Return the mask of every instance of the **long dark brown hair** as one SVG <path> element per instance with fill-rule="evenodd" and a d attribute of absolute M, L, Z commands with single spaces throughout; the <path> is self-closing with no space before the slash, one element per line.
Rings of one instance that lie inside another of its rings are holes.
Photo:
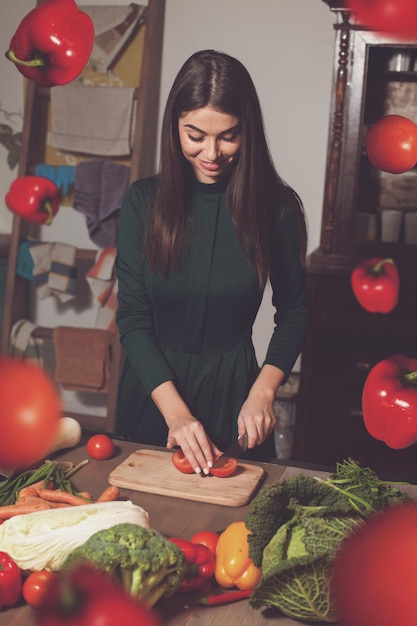
<path fill-rule="evenodd" d="M 145 245 L 145 255 L 153 271 L 160 271 L 166 275 L 180 265 L 181 254 L 188 223 L 187 182 L 190 176 L 191 166 L 182 154 L 179 138 L 178 121 L 182 113 L 208 106 L 216 110 L 239 118 L 241 130 L 241 147 L 227 187 L 227 201 L 242 249 L 257 273 L 260 285 L 264 286 L 268 278 L 271 264 L 270 231 L 270 211 L 279 206 L 290 206 L 298 213 L 301 244 L 301 255 L 304 260 L 306 245 L 306 228 L 302 205 L 296 193 L 280 179 L 274 167 L 266 140 L 261 109 L 256 90 L 248 71 L 238 60 L 226 54 L 211 50 L 196 52 L 185 62 L 175 79 L 167 100 L 162 126 L 160 158 L 160 168 Z"/>

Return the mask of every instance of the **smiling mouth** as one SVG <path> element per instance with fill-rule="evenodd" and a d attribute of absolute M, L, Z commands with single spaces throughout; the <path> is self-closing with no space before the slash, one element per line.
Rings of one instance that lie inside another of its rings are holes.
<path fill-rule="evenodd" d="M 220 167 L 220 163 L 218 162 L 208 162 L 200 160 L 200 162 L 204 168 L 210 171 L 217 171 Z"/>

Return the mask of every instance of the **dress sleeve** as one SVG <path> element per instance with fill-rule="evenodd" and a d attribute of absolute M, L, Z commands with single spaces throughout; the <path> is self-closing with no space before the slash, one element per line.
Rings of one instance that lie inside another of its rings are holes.
<path fill-rule="evenodd" d="M 152 306 L 145 285 L 145 263 L 143 257 L 143 246 L 146 224 L 146 214 L 152 191 L 152 184 L 150 179 L 133 183 L 125 196 L 119 216 L 116 267 L 116 273 L 118 281 L 118 309 L 116 315 L 116 321 L 119 329 L 121 343 L 131 364 L 147 393 L 150 394 L 155 387 L 164 382 L 175 378 L 158 345 L 154 333 Z"/>
<path fill-rule="evenodd" d="M 284 371 L 286 381 L 300 353 L 307 328 L 308 316 L 305 277 L 305 269 L 300 260 L 300 242 L 297 216 L 292 209 L 286 208 L 281 213 L 274 230 L 275 234 L 272 251 L 272 266 L 270 278 L 272 289 L 272 303 L 276 310 L 274 317 L 275 326 L 264 363 L 273 365 Z"/>

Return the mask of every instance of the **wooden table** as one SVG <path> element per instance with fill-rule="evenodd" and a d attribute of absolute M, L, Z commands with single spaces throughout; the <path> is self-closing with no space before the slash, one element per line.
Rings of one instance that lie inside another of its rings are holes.
<path fill-rule="evenodd" d="M 201 529 L 217 531 L 224 529 L 230 522 L 244 520 L 248 507 L 229 507 L 203 503 L 121 489 L 121 497 L 141 506 L 150 514 L 150 526 L 168 536 L 177 536 L 187 539 Z M 163 624 L 167 626 L 223 626 L 227 624 L 243 626 L 267 626 L 272 623 L 281 626 L 300 626 L 300 622 L 290 619 L 271 609 L 263 611 L 251 608 L 246 600 L 220 607 L 209 607 L 197 605 L 187 605 L 184 597 L 178 595 L 174 598 L 163 602 L 158 607 Z M 116 441 L 117 453 L 112 459 L 105 461 L 96 461 L 92 460 L 71 478 L 77 489 L 89 491 L 95 499 L 108 484 L 107 479 L 109 473 L 133 452 L 145 446 L 135 443 Z M 33 610 L 22 602 L 18 607 L 0 611 L 0 626 L 34 626 Z M 278 464 L 266 464 L 261 464 L 265 471 L 265 481 L 261 484 L 267 484 L 300 472 L 317 476 L 325 476 L 321 471 L 303 470 Z M 84 445 L 81 444 L 76 448 L 55 456 L 61 460 L 72 461 L 75 465 L 88 457 Z"/>

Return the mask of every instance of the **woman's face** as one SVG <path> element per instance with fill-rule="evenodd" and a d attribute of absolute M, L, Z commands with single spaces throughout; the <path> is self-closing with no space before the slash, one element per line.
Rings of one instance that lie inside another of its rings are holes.
<path fill-rule="evenodd" d="M 186 112 L 180 115 L 178 124 L 180 144 L 184 156 L 190 163 L 198 180 L 204 183 L 213 183 L 222 178 L 238 157 L 241 143 L 241 131 L 239 118 L 213 109 L 209 106 Z"/>

